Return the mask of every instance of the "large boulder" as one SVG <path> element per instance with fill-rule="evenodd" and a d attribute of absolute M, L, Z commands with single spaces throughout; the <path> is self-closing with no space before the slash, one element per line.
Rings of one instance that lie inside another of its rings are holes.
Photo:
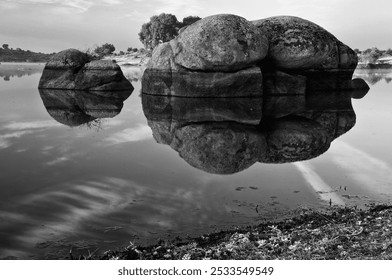
<path fill-rule="evenodd" d="M 142 82 L 142 92 L 154 95 L 163 95 L 187 97 L 248 97 L 261 96 L 263 91 L 262 86 L 263 79 L 261 69 L 253 66 L 267 54 L 267 43 L 264 36 L 251 23 L 240 17 L 232 15 L 216 15 L 200 20 L 184 29 L 177 37 L 169 42 L 158 45 L 153 51 L 152 56 L 143 75 Z"/>
<path fill-rule="evenodd" d="M 268 35 L 269 49 L 267 57 L 271 66 L 283 69 L 296 69 L 300 70 L 305 69 L 355 69 L 357 62 L 357 57 L 355 52 L 338 40 L 335 36 L 316 24 L 307 20 L 298 17 L 288 16 L 278 16 L 254 21 L 253 24 L 264 34 Z"/>
<path fill-rule="evenodd" d="M 133 86 L 124 76 L 119 66 L 111 60 L 98 60 L 90 61 L 89 56 L 84 53 L 74 49 L 69 49 L 58 53 L 52 57 L 50 61 L 46 65 L 42 74 L 38 87 L 42 89 L 62 89 L 77 90 L 100 91 L 112 91 L 133 90 Z"/>
<path fill-rule="evenodd" d="M 268 48 L 268 42 L 266 36 L 257 29 L 252 23 L 241 17 L 229 14 L 221 14 L 207 17 L 196 22 L 184 29 L 175 39 L 170 42 L 172 46 L 174 55 L 174 61 L 181 66 L 191 70 L 231 72 L 251 66 L 262 60 L 266 56 Z"/>

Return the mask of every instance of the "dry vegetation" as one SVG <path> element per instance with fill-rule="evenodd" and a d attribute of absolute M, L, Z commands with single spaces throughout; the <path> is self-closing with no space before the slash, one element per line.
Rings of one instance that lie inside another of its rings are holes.
<path fill-rule="evenodd" d="M 294 217 L 287 219 L 282 222 L 268 223 L 237 230 L 216 233 L 199 237 L 188 242 L 184 243 L 162 241 L 155 246 L 141 247 L 131 244 L 122 251 L 107 251 L 101 256 L 92 255 L 78 257 L 82 259 L 140 259 L 144 260 L 155 259 L 177 260 L 186 259 L 299 259 L 303 260 L 312 259 L 392 259 L 392 206 L 381 205 L 374 206 L 367 210 L 358 210 L 354 208 L 332 208 L 325 212 L 310 210 L 303 210 Z"/>

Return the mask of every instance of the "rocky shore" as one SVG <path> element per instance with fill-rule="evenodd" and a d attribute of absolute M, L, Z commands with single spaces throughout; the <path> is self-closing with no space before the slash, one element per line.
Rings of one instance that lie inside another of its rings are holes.
<path fill-rule="evenodd" d="M 253 226 L 208 234 L 186 241 L 180 239 L 168 241 L 160 241 L 155 245 L 144 247 L 132 243 L 121 250 L 110 250 L 101 255 L 92 254 L 75 256 L 70 252 L 69 258 L 74 259 L 127 260 L 174 260 L 245 259 L 292 260 L 296 259 L 303 260 L 318 260 L 331 259 L 335 260 L 362 259 L 384 260 L 392 259 L 392 205 L 373 205 L 367 209 L 361 210 L 354 208 L 337 208 L 333 207 L 324 211 L 308 209 L 297 210 L 291 217 L 279 222 L 269 222 Z"/>

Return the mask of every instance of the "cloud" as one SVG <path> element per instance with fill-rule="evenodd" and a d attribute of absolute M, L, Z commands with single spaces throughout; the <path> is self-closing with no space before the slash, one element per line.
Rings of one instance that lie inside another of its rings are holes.
<path fill-rule="evenodd" d="M 0 224 L 0 228 L 1 232 L 13 232 L 15 223 L 20 223 L 20 221 L 28 221 L 18 225 L 18 231 L 6 236 L 9 241 L 10 248 L 19 246 L 32 247 L 38 242 L 48 242 L 47 236 L 48 231 L 57 234 L 68 234 L 71 232 L 77 232 L 79 227 L 83 227 L 86 221 L 90 221 L 93 219 L 104 217 L 112 212 L 121 211 L 121 209 L 128 206 L 131 201 L 140 193 L 144 192 L 143 188 L 133 184 L 130 192 L 129 181 L 117 178 L 108 177 L 103 178 L 99 181 L 69 182 L 51 187 L 40 191 L 34 192 L 18 199 L 12 207 L 2 210 L 2 219 L 8 222 Z M 19 213 L 24 212 L 23 218 Z M 110 224 L 110 220 L 107 220 L 107 224 Z M 119 190 L 115 193 L 113 189 Z M 16 251 L 12 254 L 18 254 Z"/>
<path fill-rule="evenodd" d="M 139 125 L 138 127 L 125 129 L 123 131 L 116 133 L 113 134 L 104 140 L 104 141 L 110 143 L 108 144 L 114 145 L 129 142 L 134 142 L 152 138 L 152 133 L 150 128 L 146 125 Z"/>
<path fill-rule="evenodd" d="M 202 1 L 188 0 L 181 1 L 177 0 L 157 0 L 156 7 L 160 7 L 155 9 L 155 13 L 159 14 L 164 12 L 168 13 L 172 13 L 176 15 L 177 16 L 181 16 L 196 15 L 201 11 L 203 10 L 203 3 L 200 2 Z M 181 17 L 177 19 L 181 20 Z"/>
<path fill-rule="evenodd" d="M 147 22 L 151 16 L 156 15 L 163 13 L 169 13 L 175 15 L 180 22 L 183 17 L 194 15 L 198 15 L 204 10 L 202 1 L 190 0 L 178 1 L 180 0 L 156 0 L 148 1 L 132 0 L 137 3 L 135 6 L 136 8 L 124 14 L 125 17 L 128 17 L 136 21 L 143 21 Z"/>
<path fill-rule="evenodd" d="M 47 120 L 49 121 L 44 121 L 24 122 L 13 122 L 8 124 L 4 126 L 5 129 L 14 130 L 36 129 L 40 129 L 47 128 L 62 126 L 62 125 L 52 120 Z"/>
<path fill-rule="evenodd" d="M 126 17 L 128 17 L 135 21 L 143 21 L 148 22 L 150 18 L 152 15 L 150 13 L 142 12 L 138 10 L 133 10 L 135 11 L 131 11 L 124 15 Z"/>
<path fill-rule="evenodd" d="M 11 146 L 12 144 L 13 143 L 9 140 L 15 138 L 19 138 L 25 135 L 33 133 L 33 131 L 24 130 L 26 131 L 21 131 L 9 133 L 1 135 L 0 136 L 0 149 L 5 149 Z"/>
<path fill-rule="evenodd" d="M 45 163 L 45 165 L 49 166 L 53 166 L 58 164 L 61 163 L 65 162 L 69 160 L 69 158 L 65 156 L 60 156 L 62 157 L 59 157 L 51 161 Z"/>
<path fill-rule="evenodd" d="M 10 147 L 13 143 L 9 140 L 16 138 L 20 138 L 26 135 L 31 134 L 39 130 L 45 129 L 58 126 L 62 126 L 54 121 L 50 120 L 51 121 L 45 121 L 23 122 L 12 122 L 7 124 L 3 126 L 3 129 L 11 131 L 4 134 L 0 135 L 0 149 L 4 149 Z"/>
<path fill-rule="evenodd" d="M 94 1 L 90 0 L 69 0 L 65 1 L 61 0 L 15 0 L 17 1 L 11 0 L 5 0 L 0 6 L 10 9 L 11 8 L 21 8 L 28 5 L 33 6 L 41 5 L 42 6 L 46 6 L 58 11 L 65 9 L 75 11 L 73 12 L 83 13 L 87 11 L 94 6 L 112 6 L 122 4 L 122 0 L 98 0 Z"/>
<path fill-rule="evenodd" d="M 120 132 L 112 134 L 112 135 L 105 139 L 105 141 L 112 145 L 120 144 L 130 142 L 135 142 L 147 139 L 152 138 L 152 133 L 150 128 L 146 125 L 139 125 L 138 127 L 134 128 L 127 128 Z"/>
<path fill-rule="evenodd" d="M 5 149 L 9 147 L 10 146 L 10 142 L 6 140 L 6 139 L 1 136 L 0 137 L 0 149 Z"/>

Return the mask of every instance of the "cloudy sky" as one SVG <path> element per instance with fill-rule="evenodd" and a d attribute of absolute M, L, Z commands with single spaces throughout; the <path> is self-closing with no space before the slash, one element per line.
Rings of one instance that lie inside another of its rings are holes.
<path fill-rule="evenodd" d="M 277 15 L 293 15 L 305 18 L 314 22 L 325 28 L 350 47 L 362 49 L 375 46 L 382 49 L 392 47 L 392 1 L 386 0 L 240 0 L 88 0 L 0 0 L 0 45 L 6 43 L 13 48 L 29 49 L 33 51 L 55 52 L 71 47 L 84 50 L 107 42 L 115 45 L 116 51 L 125 50 L 129 47 L 142 47 L 137 34 L 140 30 L 142 24 L 148 21 L 151 16 L 164 12 L 175 14 L 180 21 L 184 16 L 194 15 L 205 17 L 213 14 L 226 13 L 236 14 L 251 20 Z"/>

